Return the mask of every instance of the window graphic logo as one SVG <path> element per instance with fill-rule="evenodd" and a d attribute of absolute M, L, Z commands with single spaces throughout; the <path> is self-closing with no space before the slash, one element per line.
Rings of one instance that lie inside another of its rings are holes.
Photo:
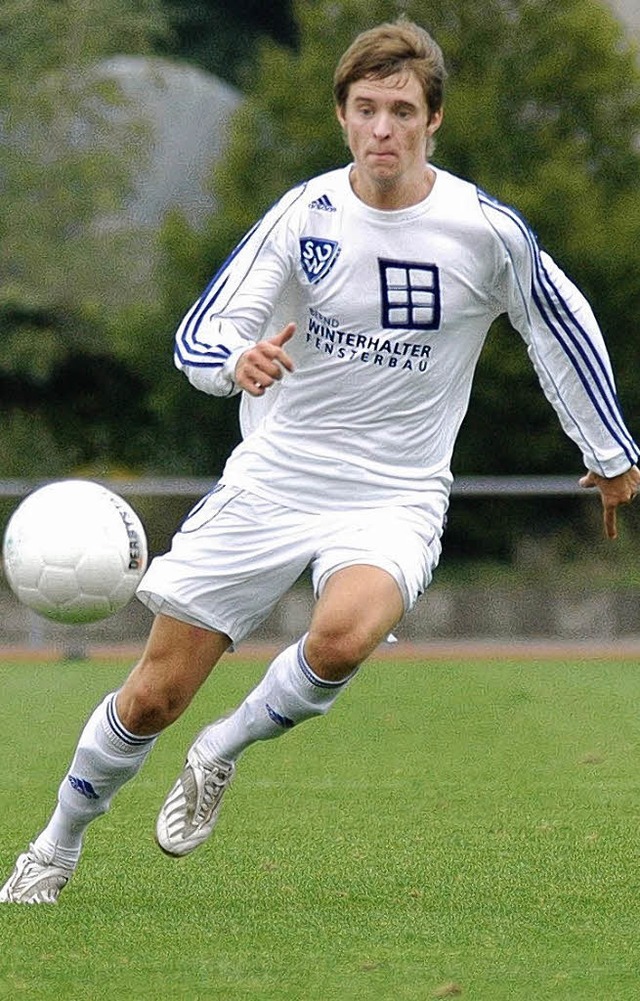
<path fill-rule="evenodd" d="M 382 327 L 389 329 L 436 330 L 440 328 L 441 316 L 441 297 L 439 271 L 437 265 L 379 259 L 382 302 Z"/>

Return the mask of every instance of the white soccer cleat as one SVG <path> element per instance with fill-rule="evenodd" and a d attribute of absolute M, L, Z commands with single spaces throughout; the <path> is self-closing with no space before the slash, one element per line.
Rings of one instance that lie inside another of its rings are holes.
<path fill-rule="evenodd" d="M 42 858 L 31 844 L 29 850 L 19 856 L 13 872 L 0 891 L 0 903 L 45 904 L 55 904 L 61 891 L 73 874 L 73 870 L 59 866 Z"/>
<path fill-rule="evenodd" d="M 156 825 L 156 837 L 159 847 L 167 854 L 178 857 L 186 855 L 198 847 L 209 837 L 216 823 L 223 795 L 233 779 L 235 768 L 235 763 L 219 760 L 210 765 L 201 758 L 195 742 L 189 750 L 184 768 L 161 808 Z"/>

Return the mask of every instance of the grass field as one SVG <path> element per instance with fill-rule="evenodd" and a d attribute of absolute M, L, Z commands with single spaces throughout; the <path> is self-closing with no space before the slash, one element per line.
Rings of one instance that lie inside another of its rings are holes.
<path fill-rule="evenodd" d="M 422 1001 L 453 996 L 484 1001 L 636 1001 L 640 996 L 640 887 L 638 863 L 640 741 L 638 664 L 629 660 L 420 662 L 380 660 L 368 664 L 328 717 L 246 753 L 212 841 L 188 859 L 167 860 L 152 842 L 156 811 L 180 768 L 186 747 L 201 724 L 235 702 L 262 673 L 264 662 L 227 658 L 189 712 L 160 741 L 139 777 L 121 792 L 111 812 L 89 831 L 82 865 L 55 907 L 0 906 L 0 997 L 33 1001 L 276 1001 Z M 65 663 L 0 663 L 2 766 L 0 778 L 0 865 L 2 878 L 47 817 L 82 721 L 105 690 L 116 687 L 128 668 L 122 661 Z"/>

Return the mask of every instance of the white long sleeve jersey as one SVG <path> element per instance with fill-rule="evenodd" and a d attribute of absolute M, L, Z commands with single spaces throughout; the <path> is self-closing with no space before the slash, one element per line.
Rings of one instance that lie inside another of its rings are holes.
<path fill-rule="evenodd" d="M 529 227 L 516 212 L 485 195 L 474 185 L 436 167 L 436 181 L 426 200 L 403 210 L 381 212 L 365 204 L 352 192 L 348 166 L 314 178 L 289 191 L 247 234 L 182 321 L 176 336 L 175 363 L 198 389 L 217 395 L 232 395 L 236 359 L 254 342 L 294 320 L 298 330 L 286 347 L 296 368 L 260 399 L 243 394 L 241 416 L 244 438 L 225 464 L 224 480 L 305 511 L 422 503 L 427 493 L 445 509 L 452 478 L 450 466 L 455 440 L 468 405 L 475 366 L 491 323 L 505 311 L 523 338 L 541 384 L 564 429 L 581 451 L 586 468 L 610 477 L 622 472 L 638 459 L 638 450 L 621 416 L 611 366 L 599 327 L 584 296 L 539 247 Z"/>

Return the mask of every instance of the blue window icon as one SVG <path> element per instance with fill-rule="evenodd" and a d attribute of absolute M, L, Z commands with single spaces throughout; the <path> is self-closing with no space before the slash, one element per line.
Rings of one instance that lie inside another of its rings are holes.
<path fill-rule="evenodd" d="M 390 329 L 436 330 L 440 327 L 441 317 L 441 294 L 438 266 L 430 264 L 379 259 L 382 305 L 382 327 Z"/>

